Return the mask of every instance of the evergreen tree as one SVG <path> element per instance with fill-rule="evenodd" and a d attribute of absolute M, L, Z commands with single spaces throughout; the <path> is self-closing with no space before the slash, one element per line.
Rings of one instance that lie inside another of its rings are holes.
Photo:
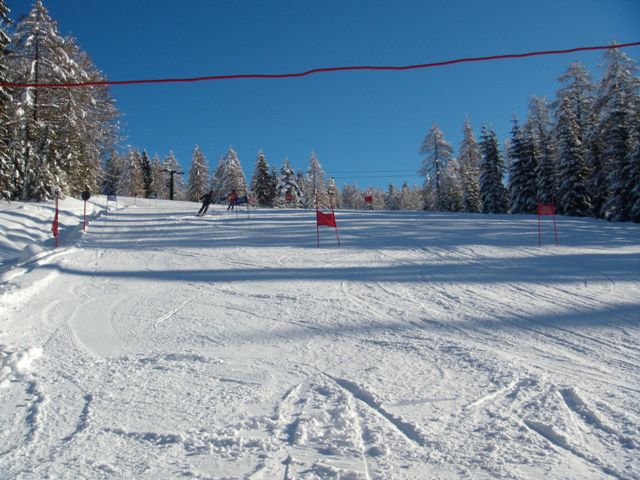
<path fill-rule="evenodd" d="M 585 151 L 580 136 L 580 127 L 569 97 L 565 95 L 558 110 L 557 131 L 560 181 L 559 190 L 559 207 L 564 215 L 577 216 L 588 216 L 591 212 L 591 207 L 586 185 Z"/>
<path fill-rule="evenodd" d="M 272 206 L 275 198 L 275 192 L 272 175 L 270 172 L 268 163 L 264 153 L 261 149 L 257 154 L 256 162 L 250 184 L 250 188 L 256 197 L 259 205 L 267 207 Z"/>
<path fill-rule="evenodd" d="M 276 204 L 279 200 L 278 199 L 279 184 L 280 180 L 278 173 L 274 165 L 272 166 L 269 174 L 270 178 L 269 185 L 269 194 L 268 198 L 271 198 L 270 203 L 272 206 L 276 206 Z"/>
<path fill-rule="evenodd" d="M 401 210 L 411 210 L 411 192 L 408 185 L 407 181 L 404 181 L 400 191 L 399 208 Z"/>
<path fill-rule="evenodd" d="M 516 118 L 514 116 L 511 137 L 509 155 L 511 159 L 509 180 L 510 200 L 511 213 L 518 214 L 529 214 L 536 213 L 537 209 L 537 187 L 535 147 L 531 139 L 531 135 L 525 135 L 524 130 L 520 127 Z"/>
<path fill-rule="evenodd" d="M 118 139 L 118 112 L 106 86 L 97 86 L 78 89 L 56 88 L 27 88 L 16 91 L 14 110 L 16 114 L 14 121 L 16 142 L 13 150 L 14 166 L 14 196 L 24 199 L 45 200 L 52 198 L 55 190 L 76 195 L 87 189 L 94 191 L 98 188 L 105 154 L 113 149 Z M 74 38 L 63 39 L 58 33 L 56 22 L 52 19 L 40 0 L 36 0 L 29 14 L 17 24 L 13 37 L 13 48 L 8 60 L 13 75 L 12 80 L 18 83 L 44 83 L 55 84 L 105 80 L 104 76 L 97 69 L 87 54 L 79 48 Z"/>
<path fill-rule="evenodd" d="M 499 145 L 496 134 L 491 128 L 483 127 L 482 132 L 480 146 L 482 157 L 480 168 L 480 192 L 481 194 L 483 213 L 506 213 L 508 204 L 506 188 L 504 187 L 503 180 L 504 163 L 499 150 Z"/>
<path fill-rule="evenodd" d="M 542 204 L 555 204 L 558 193 L 558 177 L 556 161 L 556 150 L 551 131 L 551 127 L 546 99 L 538 97 L 531 97 L 530 102 L 528 125 L 524 128 L 530 132 L 534 150 L 540 156 L 536 166 L 537 182 L 537 192 L 538 202 Z"/>
<path fill-rule="evenodd" d="M 209 191 L 209 174 L 208 165 L 205 157 L 197 144 L 193 150 L 191 167 L 189 171 L 189 175 L 187 191 L 187 200 L 196 202 Z"/>
<path fill-rule="evenodd" d="M 631 204 L 629 212 L 629 219 L 637 223 L 640 223 L 640 141 L 637 141 L 631 154 L 629 160 L 630 171 L 636 180 L 635 186 L 631 189 Z"/>
<path fill-rule="evenodd" d="M 453 150 L 450 144 L 445 140 L 444 135 L 435 123 L 424 138 L 419 154 L 426 155 L 422 162 L 420 173 L 425 179 L 425 191 L 428 190 L 435 192 L 434 208 L 437 210 L 442 210 L 441 199 L 441 192 L 442 176 L 449 160 L 451 159 Z"/>
<path fill-rule="evenodd" d="M 459 163 L 463 186 L 463 195 L 464 211 L 474 213 L 480 212 L 481 206 L 479 182 L 479 168 L 481 157 L 478 145 L 473 132 L 470 121 L 466 120 L 464 126 L 464 136 L 460 148 Z"/>
<path fill-rule="evenodd" d="M 315 192 L 313 184 L 309 178 L 299 169 L 296 173 L 296 182 L 302 192 L 302 196 L 300 197 L 300 201 L 302 208 L 309 209 L 315 209 Z"/>
<path fill-rule="evenodd" d="M 341 199 L 342 207 L 346 209 L 360 209 L 364 207 L 364 201 L 363 194 L 359 190 L 357 184 L 344 184 L 342 190 L 341 195 Z"/>
<path fill-rule="evenodd" d="M 293 208 L 300 208 L 302 205 L 303 193 L 299 186 L 294 172 L 289 162 L 288 158 L 285 158 L 284 162 L 280 170 L 281 175 L 278 187 L 278 194 L 277 196 L 280 200 L 280 204 Z M 291 201 L 286 201 L 288 195 Z"/>
<path fill-rule="evenodd" d="M 342 207 L 341 197 L 340 192 L 333 177 L 330 177 L 327 182 L 326 189 L 329 198 L 329 202 L 330 206 L 337 209 Z"/>
<path fill-rule="evenodd" d="M 219 200 L 225 198 L 229 193 L 224 189 L 223 180 L 225 176 L 226 163 L 226 159 L 224 156 L 220 156 L 217 165 L 211 180 L 211 188 L 214 193 L 214 199 L 218 201 Z"/>
<path fill-rule="evenodd" d="M 603 141 L 595 127 L 587 132 L 587 142 L 586 163 L 588 175 L 586 183 L 588 191 L 590 195 L 592 210 L 592 214 L 597 218 L 604 218 L 605 209 L 604 207 L 606 202 L 609 197 L 609 188 L 607 178 L 607 166 L 603 152 L 605 148 Z"/>
<path fill-rule="evenodd" d="M 601 153 L 602 157 L 601 163 L 605 170 L 609 195 L 602 212 L 607 219 L 621 221 L 630 220 L 630 211 L 634 203 L 631 194 L 634 190 L 639 178 L 633 176 L 634 168 L 630 161 L 636 138 L 636 133 L 640 127 L 638 119 L 640 115 L 638 108 L 640 101 L 638 97 L 638 79 L 634 75 L 637 70 L 635 62 L 619 49 L 609 49 L 604 54 L 606 65 L 605 73 L 599 85 L 594 105 L 599 118 L 595 128 L 603 147 Z"/>
<path fill-rule="evenodd" d="M 384 208 L 387 210 L 399 210 L 401 206 L 400 194 L 395 186 L 390 182 L 384 201 Z"/>
<path fill-rule="evenodd" d="M 83 190 L 96 191 L 102 174 L 101 167 L 105 153 L 115 148 L 119 138 L 119 113 L 107 87 L 103 86 L 75 89 L 67 89 L 66 95 L 60 99 L 63 103 L 61 110 L 64 120 L 56 125 L 56 134 L 65 141 L 60 142 L 61 160 L 60 166 L 66 177 L 69 193 L 78 197 Z M 102 81 L 107 80 L 91 60 L 88 54 L 80 49 L 74 38 L 65 38 L 64 50 L 69 58 L 79 67 L 74 70 L 74 77 L 66 80 L 75 82 L 92 81 Z"/>
<path fill-rule="evenodd" d="M 9 199 L 12 197 L 14 188 L 14 167 L 11 157 L 11 133 L 8 127 L 10 120 L 10 113 L 12 98 L 12 94 L 6 89 L 0 86 L 0 200 L 5 199 Z M 0 83 L 7 83 L 8 79 L 8 68 L 6 64 L 6 51 L 10 40 L 5 32 L 5 28 L 11 23 L 8 17 L 9 10 L 6 5 L 4 0 L 0 0 Z"/>
<path fill-rule="evenodd" d="M 125 164 L 128 187 L 127 196 L 145 198 L 144 174 L 142 168 L 142 156 L 140 152 L 131 147 L 130 146 L 126 156 Z"/>
<path fill-rule="evenodd" d="M 445 211 L 457 212 L 462 211 L 464 207 L 463 198 L 463 189 L 462 180 L 460 172 L 460 167 L 456 159 L 451 159 L 448 163 L 445 169 L 442 182 L 442 194 L 441 205 Z"/>
<path fill-rule="evenodd" d="M 307 178 L 309 182 L 311 190 L 313 194 L 312 198 L 314 202 L 314 207 L 316 203 L 319 208 L 329 208 L 329 199 L 324 179 L 325 173 L 321 165 L 316 156 L 315 152 L 312 152 L 310 158 L 310 162 L 307 174 Z"/>
<path fill-rule="evenodd" d="M 594 86 L 589 73 L 581 62 L 572 62 L 565 73 L 558 78 L 565 86 L 558 90 L 557 95 L 557 99 L 554 103 L 556 113 L 564 101 L 568 102 L 569 107 L 572 111 L 575 118 L 577 138 L 586 149 L 587 138 L 587 134 L 594 126 L 593 96 Z M 560 126 L 556 121 L 556 129 Z"/>
<path fill-rule="evenodd" d="M 154 194 L 153 175 L 152 165 L 147 152 L 143 149 L 142 156 L 142 168 L 144 180 L 144 189 L 146 198 L 152 198 L 153 194 Z"/>
<path fill-rule="evenodd" d="M 230 147 L 224 158 L 224 167 L 222 181 L 222 191 L 225 196 L 236 190 L 237 196 L 242 196 L 247 194 L 247 189 L 245 176 L 238 156 L 234 149 Z"/>
<path fill-rule="evenodd" d="M 122 185 L 125 169 L 124 159 L 113 149 L 109 158 L 107 159 L 103 177 L 102 189 L 102 193 L 106 195 L 120 195 L 124 193 Z"/>
<path fill-rule="evenodd" d="M 24 200 L 32 199 L 40 201 L 53 198 L 55 190 L 66 193 L 67 187 L 61 168 L 62 161 L 60 148 L 53 141 L 61 141 L 56 129 L 65 124 L 65 112 L 61 107 L 69 103 L 67 89 L 41 89 L 25 88 L 16 103 L 16 107 L 18 130 L 21 134 L 20 143 L 15 160 L 16 178 L 15 194 Z M 44 7 L 41 1 L 37 0 L 28 15 L 18 22 L 13 38 L 14 48 L 9 60 L 15 81 L 22 83 L 64 83 L 69 78 L 74 78 L 74 71 L 79 68 L 65 51 L 63 38 L 57 33 L 57 26 Z"/>

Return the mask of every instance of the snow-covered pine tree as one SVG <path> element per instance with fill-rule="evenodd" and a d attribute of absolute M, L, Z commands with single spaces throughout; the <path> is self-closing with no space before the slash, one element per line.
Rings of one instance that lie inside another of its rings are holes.
<path fill-rule="evenodd" d="M 257 201 L 260 206 L 267 207 L 273 206 L 274 197 L 273 180 L 269 170 L 269 166 L 264 153 L 261 149 L 257 155 L 254 171 L 250 183 L 250 189 L 256 197 Z"/>
<path fill-rule="evenodd" d="M 385 208 L 385 204 L 386 194 L 384 190 L 377 188 L 370 187 L 366 190 L 371 193 L 373 198 L 372 205 L 372 210 L 381 210 Z M 422 188 L 421 191 L 422 193 Z"/>
<path fill-rule="evenodd" d="M 578 198 L 585 194 L 589 212 L 592 212 L 591 195 L 602 197 L 598 202 L 597 210 L 600 210 L 607 197 L 606 187 L 602 189 L 597 187 L 599 174 L 588 167 L 592 160 L 597 164 L 597 159 L 591 157 L 591 153 L 597 151 L 597 145 L 590 145 L 591 134 L 595 123 L 593 104 L 594 100 L 593 96 L 594 86 L 589 73 L 581 62 L 572 62 L 565 73 L 558 78 L 565 86 L 559 89 L 554 103 L 555 117 L 554 135 L 558 148 L 558 155 L 560 211 L 568 215 L 585 215 L 574 210 L 561 200 L 571 188 L 566 177 L 567 168 L 582 172 L 578 176 L 583 178 L 577 188 Z M 581 159 L 581 165 L 572 166 L 568 163 L 576 152 Z M 592 192 L 588 186 L 593 178 L 595 187 Z M 563 125 L 565 118 L 571 125 Z M 579 211 L 584 211 L 584 206 L 576 208 Z M 606 177 L 602 176 L 602 183 L 606 183 Z M 577 201 L 582 204 L 582 199 Z"/>
<path fill-rule="evenodd" d="M 12 197 L 14 189 L 14 167 L 11 157 L 11 133 L 8 127 L 10 120 L 10 112 L 12 99 L 12 95 L 6 88 L 0 87 L 0 200 L 4 199 L 8 200 Z M 8 16 L 9 10 L 6 5 L 4 0 L 0 0 L 0 83 L 6 83 L 8 80 L 8 68 L 6 64 L 6 52 L 10 39 L 4 30 L 9 26 L 10 22 Z"/>
<path fill-rule="evenodd" d="M 324 178 L 325 173 L 314 151 L 310 156 L 310 161 L 307 173 L 307 177 L 312 195 L 311 197 L 314 204 L 321 208 L 329 208 L 329 200 Z"/>
<path fill-rule="evenodd" d="M 585 149 L 581 140 L 580 129 L 570 97 L 564 96 L 557 112 L 557 125 L 556 130 L 558 150 L 560 182 L 558 190 L 559 196 L 559 207 L 564 215 L 575 216 L 587 216 L 591 214 L 591 207 L 586 185 Z"/>
<path fill-rule="evenodd" d="M 470 121 L 466 119 L 463 130 L 464 134 L 460 147 L 459 161 L 463 187 L 463 195 L 464 211 L 472 213 L 476 213 L 480 212 L 481 208 L 479 181 L 479 168 L 481 157 L 478 144 L 473 132 Z"/>
<path fill-rule="evenodd" d="M 460 168 L 458 161 L 452 158 L 448 162 L 443 175 L 441 190 L 441 205 L 445 211 L 457 212 L 462 211 L 464 207 L 463 200 L 463 189 Z"/>
<path fill-rule="evenodd" d="M 101 192 L 106 195 L 120 195 L 124 193 L 122 185 L 124 178 L 125 169 L 124 160 L 115 150 L 113 150 L 105 163 Z"/>
<path fill-rule="evenodd" d="M 530 100 L 529 115 L 526 129 L 530 129 L 532 133 L 533 143 L 535 150 L 539 155 L 539 159 L 536 172 L 537 176 L 537 190 L 538 202 L 544 204 L 553 204 L 557 203 L 558 188 L 558 177 L 556 161 L 556 147 L 554 142 L 546 98 L 532 96 Z"/>
<path fill-rule="evenodd" d="M 142 155 L 137 149 L 130 149 L 127 156 L 128 158 L 128 167 L 130 171 L 130 187 L 129 196 L 141 198 L 145 197 L 144 173 L 142 167 Z"/>
<path fill-rule="evenodd" d="M 558 111 L 563 101 L 566 99 L 574 115 L 577 126 L 576 132 L 582 145 L 586 147 L 586 138 L 587 132 L 594 126 L 593 97 L 594 87 L 590 74 L 582 63 L 578 62 L 572 62 L 565 73 L 560 76 L 559 81 L 566 85 L 557 91 L 557 98 L 553 105 L 556 112 Z M 559 126 L 556 121 L 556 128 Z"/>
<path fill-rule="evenodd" d="M 296 173 L 296 182 L 302 191 L 302 195 L 300 199 L 302 208 L 309 209 L 315 209 L 315 193 L 313 184 L 309 178 L 304 174 L 302 170 L 298 170 Z"/>
<path fill-rule="evenodd" d="M 218 202 L 222 199 L 226 198 L 227 194 L 224 189 L 223 180 L 225 176 L 226 160 L 224 156 L 220 156 L 217 164 L 211 179 L 211 188 L 214 193 L 214 202 Z"/>
<path fill-rule="evenodd" d="M 279 202 L 278 192 L 280 179 L 276 167 L 272 166 L 269 173 L 270 178 L 269 187 L 270 188 L 268 198 L 271 198 L 270 205 L 275 207 L 277 202 Z"/>
<path fill-rule="evenodd" d="M 634 175 L 636 180 L 635 186 L 631 189 L 631 206 L 629 212 L 629 219 L 637 223 L 640 223 L 640 141 L 637 141 L 631 153 L 629 160 L 629 164 L 631 175 Z"/>
<path fill-rule="evenodd" d="M 390 183 L 386 194 L 384 200 L 384 208 L 387 210 L 399 210 L 401 206 L 400 194 L 394 184 Z"/>
<path fill-rule="evenodd" d="M 106 86 L 96 86 L 79 89 L 69 89 L 66 96 L 61 97 L 63 114 L 66 119 L 57 126 L 57 134 L 66 141 L 61 142 L 61 167 L 66 176 L 69 193 L 78 197 L 83 190 L 96 191 L 100 182 L 102 161 L 106 153 L 115 147 L 119 139 L 119 120 L 120 114 L 115 106 L 115 102 Z M 73 72 L 73 77 L 67 79 L 70 82 L 103 81 L 107 78 L 98 70 L 87 53 L 80 49 L 74 38 L 66 38 L 63 49 L 78 67 Z"/>
<path fill-rule="evenodd" d="M 183 177 L 183 171 L 172 149 L 165 157 L 163 161 L 163 168 L 168 171 L 167 174 L 167 188 L 169 191 L 169 199 L 171 195 L 170 193 L 171 171 L 176 172 L 173 176 L 173 200 L 184 200 L 186 196 L 186 188 Z"/>
<path fill-rule="evenodd" d="M 247 189 L 245 176 L 239 159 L 237 154 L 233 148 L 229 147 L 228 151 L 224 158 L 225 165 L 222 180 L 222 192 L 223 196 L 229 195 L 234 189 L 239 197 L 247 194 Z"/>
<path fill-rule="evenodd" d="M 638 95 L 639 80 L 635 75 L 637 67 L 634 61 L 619 49 L 611 49 L 604 52 L 605 66 L 605 73 L 598 86 L 594 107 L 598 117 L 595 129 L 603 147 L 601 163 L 606 172 L 609 197 L 603 207 L 604 217 L 610 220 L 625 221 L 630 219 L 630 210 L 635 203 L 631 196 L 638 181 L 637 177 L 633 177 L 633 167 L 629 162 L 640 127 L 638 106 L 640 102 Z"/>
<path fill-rule="evenodd" d="M 402 186 L 400 191 L 399 208 L 401 210 L 411 210 L 411 192 L 408 185 L 407 181 L 405 180 Z"/>
<path fill-rule="evenodd" d="M 509 154 L 511 159 L 509 180 L 510 202 L 511 213 L 516 214 L 532 214 L 536 212 L 537 208 L 537 185 L 535 148 L 530 135 L 526 136 L 523 128 L 519 125 L 516 117 L 514 115 Z"/>
<path fill-rule="evenodd" d="M 293 208 L 300 208 L 302 205 L 303 193 L 297 182 L 296 175 L 291 167 L 289 160 L 286 157 L 280 170 L 281 175 L 278 187 L 278 196 L 282 205 Z M 286 200 L 288 195 L 290 195 L 291 201 Z"/>
<path fill-rule="evenodd" d="M 341 199 L 342 207 L 346 209 L 355 209 L 363 207 L 364 202 L 363 200 L 361 206 L 357 200 L 357 198 L 362 196 L 358 188 L 357 184 L 344 184 L 342 190 L 341 195 Z"/>
<path fill-rule="evenodd" d="M 195 202 L 199 201 L 201 197 L 207 193 L 210 189 L 209 170 L 206 158 L 200 149 L 198 145 L 196 145 L 192 155 L 192 161 L 189 173 L 187 192 L 187 200 Z"/>
<path fill-rule="evenodd" d="M 451 146 L 445 139 L 443 133 L 434 122 L 432 126 L 426 135 L 420 148 L 419 153 L 426 156 L 422 162 L 420 173 L 425 179 L 424 184 L 425 191 L 430 191 L 435 196 L 432 208 L 436 210 L 442 210 L 441 199 L 441 192 L 442 176 L 446 168 L 447 163 L 451 159 L 453 150 Z"/>
<path fill-rule="evenodd" d="M 148 154 L 146 150 L 143 150 L 141 156 L 142 154 L 142 168 L 144 180 L 144 189 L 146 198 L 151 198 L 154 192 L 153 183 L 153 174 L 152 165 Z"/>
<path fill-rule="evenodd" d="M 152 195 L 157 199 L 169 199 L 169 193 L 167 176 L 164 171 L 164 167 L 158 154 L 155 154 L 151 163 L 152 185 Z"/>
<path fill-rule="evenodd" d="M 342 204 L 340 192 L 336 184 L 334 177 L 330 177 L 327 181 L 326 190 L 328 194 L 330 206 L 337 209 L 342 208 Z"/>
<path fill-rule="evenodd" d="M 71 120 L 68 114 L 71 101 L 71 94 L 68 89 L 42 89 L 24 88 L 16 106 L 17 121 L 21 135 L 21 143 L 15 165 L 18 183 L 15 195 L 24 200 L 31 199 L 41 201 L 53 198 L 55 190 L 59 190 L 64 195 L 68 190 L 65 176 L 62 169 L 67 140 L 60 132 Z M 65 50 L 65 40 L 57 33 L 57 25 L 50 16 L 40 0 L 36 0 L 29 14 L 17 23 L 13 39 L 14 47 L 9 59 L 14 80 L 21 83 L 63 83 L 75 78 L 76 72 L 81 69 Z"/>
<path fill-rule="evenodd" d="M 483 213 L 506 213 L 508 206 L 507 193 L 503 183 L 504 162 L 499 150 L 499 144 L 495 133 L 492 128 L 483 126 L 482 130 L 480 146 L 482 157 L 480 168 L 480 192 L 481 196 Z"/>

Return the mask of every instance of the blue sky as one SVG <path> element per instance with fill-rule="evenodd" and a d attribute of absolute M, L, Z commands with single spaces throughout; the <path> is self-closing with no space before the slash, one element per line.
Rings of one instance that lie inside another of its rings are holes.
<path fill-rule="evenodd" d="M 640 3 L 636 0 L 560 0 L 512 1 L 346 0 L 187 0 L 43 0 L 63 35 L 72 34 L 111 80 L 247 73 L 277 73 L 303 71 L 311 68 L 351 65 L 406 65 L 467 57 L 640 41 Z M 341 183 L 357 181 L 361 188 L 371 185 L 386 188 L 389 182 L 421 184 L 419 145 L 434 121 L 457 151 L 465 118 L 469 118 L 478 136 L 482 125 L 491 123 L 502 140 L 508 136 L 513 112 L 525 118 L 529 94 L 552 97 L 559 86 L 557 78 L 573 60 L 582 60 L 598 78 L 601 53 L 584 53 L 478 63 L 404 72 L 354 72 L 321 74 L 299 79 L 271 80 L 244 80 L 171 85 L 117 86 L 111 90 L 125 116 L 125 143 L 163 156 L 171 149 L 187 170 L 194 146 L 198 143 L 213 167 L 231 145 L 237 151 L 247 175 L 251 175 L 258 150 L 263 149 L 270 164 L 279 167 L 287 156 L 294 168 L 306 171 L 312 149 L 328 174 Z M 7 0 L 13 19 L 30 8 L 31 0 Z M 638 62 L 640 47 L 624 50 Z"/>

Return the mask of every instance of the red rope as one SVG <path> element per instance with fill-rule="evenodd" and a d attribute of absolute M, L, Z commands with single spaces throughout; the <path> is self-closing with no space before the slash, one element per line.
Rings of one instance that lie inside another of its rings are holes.
<path fill-rule="evenodd" d="M 271 74 L 250 74 L 218 75 L 197 77 L 154 79 L 140 79 L 116 81 L 94 81 L 74 83 L 54 84 L 0 83 L 0 87 L 19 88 L 69 88 L 99 86 L 143 84 L 176 83 L 187 83 L 222 80 L 251 79 L 276 79 L 304 77 L 320 73 L 350 71 L 399 71 L 439 67 L 463 63 L 532 57 L 546 55 L 555 55 L 586 51 L 617 49 L 629 47 L 640 46 L 640 42 L 597 46 L 581 47 L 559 50 L 538 51 L 525 53 L 496 55 L 491 56 L 463 58 L 445 61 L 405 66 L 352 66 L 317 68 L 297 73 Z"/>

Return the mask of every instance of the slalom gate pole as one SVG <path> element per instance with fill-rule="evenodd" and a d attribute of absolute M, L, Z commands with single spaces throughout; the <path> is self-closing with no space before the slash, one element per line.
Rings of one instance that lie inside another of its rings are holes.
<path fill-rule="evenodd" d="M 54 224 L 55 224 L 54 228 L 55 248 L 58 248 L 60 244 L 59 241 L 59 193 L 57 189 L 56 190 L 56 194 L 55 213 Z"/>
<path fill-rule="evenodd" d="M 318 201 L 317 190 L 315 191 L 316 209 L 316 219 L 317 239 L 317 248 L 320 248 L 319 235 L 319 231 L 318 212 Z"/>
<path fill-rule="evenodd" d="M 539 210 L 538 213 L 538 224 L 539 242 L 539 246 L 542 246 L 542 242 L 541 225 L 541 218 Z"/>
<path fill-rule="evenodd" d="M 332 196 L 330 196 L 330 205 L 334 221 L 335 225 L 335 229 L 338 245 L 340 249 L 341 246 L 340 239 L 339 237 L 337 223 L 335 220 L 335 214 L 332 202 Z"/>

